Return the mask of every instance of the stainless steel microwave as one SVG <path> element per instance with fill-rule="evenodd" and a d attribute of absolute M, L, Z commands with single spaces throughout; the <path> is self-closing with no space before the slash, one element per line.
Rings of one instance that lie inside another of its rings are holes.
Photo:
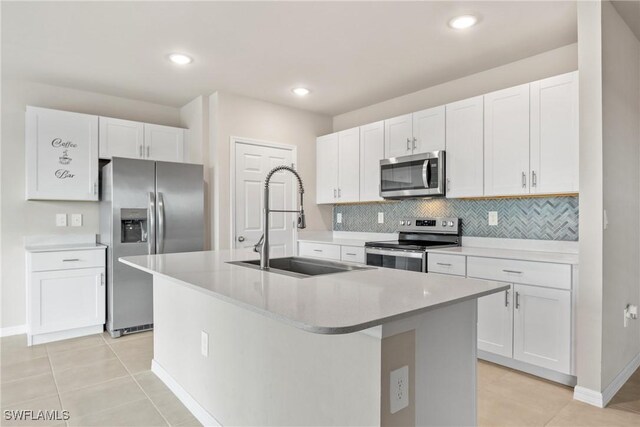
<path fill-rule="evenodd" d="M 441 196 L 445 196 L 445 150 L 380 160 L 380 196 L 387 199 L 411 198 Z"/>

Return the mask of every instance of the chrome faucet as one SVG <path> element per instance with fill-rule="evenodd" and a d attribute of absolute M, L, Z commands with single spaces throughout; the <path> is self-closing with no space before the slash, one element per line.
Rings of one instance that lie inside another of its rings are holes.
<path fill-rule="evenodd" d="M 282 165 L 274 168 L 268 173 L 265 180 L 263 201 L 264 205 L 263 212 L 263 220 L 262 224 L 263 230 L 263 235 L 254 247 L 254 251 L 260 253 L 260 269 L 265 270 L 269 269 L 269 214 L 272 212 L 287 212 L 298 213 L 297 228 L 302 229 L 306 227 L 303 198 L 304 192 L 303 182 L 297 171 L 291 167 Z M 297 178 L 299 186 L 299 202 L 300 206 L 299 210 L 271 210 L 269 207 L 269 186 L 272 176 L 277 172 L 285 170 L 291 172 Z"/>

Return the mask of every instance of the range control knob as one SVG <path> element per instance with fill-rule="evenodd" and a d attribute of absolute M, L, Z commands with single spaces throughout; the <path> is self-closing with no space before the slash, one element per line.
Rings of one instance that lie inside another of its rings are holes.
<path fill-rule="evenodd" d="M 405 225 L 405 221 L 403 220 L 401 220 L 400 223 L 403 227 Z"/>
<path fill-rule="evenodd" d="M 409 220 L 405 222 L 407 223 L 406 224 L 409 226 L 411 225 L 411 221 Z"/>
<path fill-rule="evenodd" d="M 448 226 L 447 225 L 447 222 L 446 221 L 442 221 L 442 224 L 440 224 L 444 227 Z"/>
<path fill-rule="evenodd" d="M 454 226 L 454 222 L 453 221 L 449 221 L 448 225 L 450 226 L 448 227 L 453 227 Z"/>

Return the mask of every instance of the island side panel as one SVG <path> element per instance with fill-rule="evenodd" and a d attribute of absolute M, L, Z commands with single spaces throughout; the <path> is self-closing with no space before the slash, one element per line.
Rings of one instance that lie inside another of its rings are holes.
<path fill-rule="evenodd" d="M 162 277 L 154 276 L 154 363 L 158 365 L 214 418 L 223 425 L 380 425 L 380 404 L 381 338 L 361 333 L 342 335 L 323 335 L 306 332 L 249 310 L 223 301 Z M 208 357 L 201 355 L 201 330 L 209 335 Z"/>
<path fill-rule="evenodd" d="M 476 381 L 477 357 L 477 300 L 473 299 L 444 307 L 405 319 L 384 324 L 382 329 L 383 343 L 383 359 L 388 354 L 387 343 L 396 338 L 405 337 L 403 346 L 398 346 L 398 353 L 393 357 L 398 360 L 410 361 L 411 342 L 407 338 L 407 333 L 414 333 L 415 347 L 415 370 L 409 370 L 410 392 L 415 390 L 415 398 L 409 395 L 409 406 L 392 415 L 382 414 L 381 421 L 405 419 L 415 414 L 415 424 L 402 424 L 424 426 L 471 426 L 477 424 Z M 387 369 L 382 371 L 383 396 L 389 394 L 384 388 L 390 388 L 390 371 L 401 367 L 400 363 L 390 364 L 383 360 L 383 364 Z M 383 402 L 381 409 L 389 408 L 389 404 Z M 387 425 L 398 424 L 394 422 Z"/>

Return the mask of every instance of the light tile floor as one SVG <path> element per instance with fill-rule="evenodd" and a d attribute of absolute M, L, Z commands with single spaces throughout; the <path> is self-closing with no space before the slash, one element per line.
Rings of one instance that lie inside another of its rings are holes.
<path fill-rule="evenodd" d="M 0 342 L 0 404 L 2 411 L 0 425 L 73 426 L 199 426 L 198 422 L 178 400 L 149 369 L 153 353 L 152 336 L 150 332 L 113 339 L 107 334 L 97 335 L 27 348 L 25 336 L 2 338 Z M 478 425 L 484 426 L 640 426 L 640 370 L 635 373 L 606 409 L 600 409 L 572 400 L 572 389 L 486 362 L 478 362 Z M 69 410 L 71 417 L 67 422 L 38 422 L 17 423 L 5 420 L 4 411 L 16 409 L 47 410 Z"/>

